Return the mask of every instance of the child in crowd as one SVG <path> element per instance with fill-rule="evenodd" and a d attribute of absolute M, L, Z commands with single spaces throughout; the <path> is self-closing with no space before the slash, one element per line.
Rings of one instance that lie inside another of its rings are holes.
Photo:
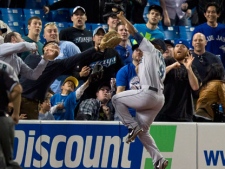
<path fill-rule="evenodd" d="M 62 90 L 62 92 L 60 93 L 54 94 L 52 98 L 51 99 L 51 107 L 52 105 L 51 111 L 53 114 L 56 120 L 74 120 L 74 110 L 77 104 L 77 102 L 83 94 L 84 90 L 89 86 L 89 80 L 88 80 L 81 86 L 75 91 L 75 89 L 78 85 L 78 81 L 75 77 L 71 76 L 69 76 L 69 77 L 65 79 L 61 88 Z"/>
<path fill-rule="evenodd" d="M 45 98 L 45 100 L 41 103 L 39 103 L 39 115 L 38 119 L 41 120 L 55 120 L 54 116 L 52 114 L 50 109 L 51 109 L 50 99 L 52 96 L 52 94 L 50 93 L 48 93 Z"/>

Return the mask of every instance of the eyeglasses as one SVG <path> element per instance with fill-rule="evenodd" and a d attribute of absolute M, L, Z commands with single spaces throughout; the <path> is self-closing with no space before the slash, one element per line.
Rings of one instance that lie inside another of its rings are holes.
<path fill-rule="evenodd" d="M 45 24 L 44 27 L 45 28 L 47 26 L 52 25 L 56 26 L 56 23 L 54 22 L 49 22 Z"/>

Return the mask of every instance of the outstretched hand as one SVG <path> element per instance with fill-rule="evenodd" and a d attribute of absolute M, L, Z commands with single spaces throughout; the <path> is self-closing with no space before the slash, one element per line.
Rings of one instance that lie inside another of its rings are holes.
<path fill-rule="evenodd" d="M 47 46 L 46 46 L 44 50 L 44 59 L 52 61 L 53 60 L 59 55 L 60 51 L 59 47 L 55 45 L 51 45 L 51 44 Z"/>
<path fill-rule="evenodd" d="M 193 61 L 194 59 L 194 57 L 192 55 L 188 54 L 188 55 L 185 59 L 183 63 L 186 68 L 186 69 L 190 69 Z"/>
<path fill-rule="evenodd" d="M 117 15 L 118 18 L 124 17 L 124 12 L 122 11 L 120 11 Z"/>
<path fill-rule="evenodd" d="M 121 10 L 118 15 L 117 13 L 117 17 L 122 21 L 120 22 L 124 23 L 126 28 L 133 37 L 134 35 L 137 31 L 132 24 L 131 22 L 130 24 L 130 20 L 129 22 L 124 15 L 124 14 Z"/>

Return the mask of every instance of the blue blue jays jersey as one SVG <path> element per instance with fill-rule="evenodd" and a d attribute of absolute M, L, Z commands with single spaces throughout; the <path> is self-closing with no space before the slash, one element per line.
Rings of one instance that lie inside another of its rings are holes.
<path fill-rule="evenodd" d="M 53 114 L 56 121 L 57 120 L 74 120 L 74 111 L 76 104 L 76 94 L 75 92 L 71 92 L 71 93 L 65 96 L 61 95 L 61 93 L 58 93 L 52 96 L 51 99 L 51 106 L 57 105 L 58 104 L 63 103 L 64 108 L 63 109 L 59 109 Z"/>
<path fill-rule="evenodd" d="M 135 67 L 133 63 L 130 63 L 126 65 L 119 70 L 116 76 L 116 86 L 125 86 L 125 90 L 135 90 L 140 89 L 140 82 L 135 70 Z M 130 108 L 129 107 L 129 111 L 133 117 L 135 114 L 135 110 Z"/>
<path fill-rule="evenodd" d="M 199 32 L 205 35 L 207 41 L 206 50 L 207 51 L 219 56 L 220 56 L 221 59 L 224 66 L 225 68 L 225 25 L 223 24 L 218 23 L 218 26 L 216 27 L 212 27 L 210 26 L 206 23 L 205 23 L 198 26 L 197 25 L 194 31 L 193 30 L 193 35 L 198 32 Z"/>

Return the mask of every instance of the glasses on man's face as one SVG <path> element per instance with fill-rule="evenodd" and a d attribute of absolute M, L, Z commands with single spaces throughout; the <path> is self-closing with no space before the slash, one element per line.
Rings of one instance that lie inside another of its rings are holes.
<path fill-rule="evenodd" d="M 44 28 L 50 25 L 52 25 L 56 26 L 56 23 L 54 22 L 49 22 L 45 24 L 44 27 Z"/>

